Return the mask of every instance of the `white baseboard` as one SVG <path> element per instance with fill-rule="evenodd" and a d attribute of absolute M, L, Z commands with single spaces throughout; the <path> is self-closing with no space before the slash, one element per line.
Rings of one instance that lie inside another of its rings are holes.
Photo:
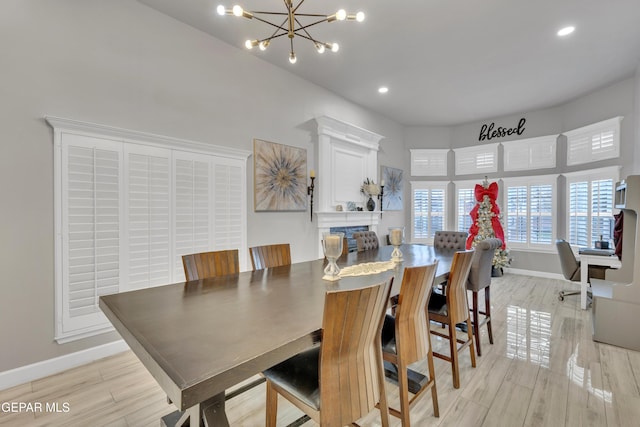
<path fill-rule="evenodd" d="M 566 280 L 562 274 L 530 270 L 519 269 L 509 268 L 505 268 L 504 271 L 511 274 L 531 276 L 536 277 L 547 278 L 551 279 Z"/>
<path fill-rule="evenodd" d="M 123 339 L 113 342 L 54 358 L 6 371 L 0 373 L 0 390 L 2 390 L 51 375 L 106 357 L 128 350 L 129 348 Z"/>

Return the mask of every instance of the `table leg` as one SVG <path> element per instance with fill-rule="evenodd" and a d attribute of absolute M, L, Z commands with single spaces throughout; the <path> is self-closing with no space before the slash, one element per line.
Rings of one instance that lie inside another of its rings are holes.
<path fill-rule="evenodd" d="M 586 311 L 587 308 L 587 296 L 589 283 L 588 282 L 588 267 L 589 265 L 587 259 L 583 259 L 581 262 L 581 279 L 580 283 L 581 289 L 580 298 L 581 308 Z"/>
<path fill-rule="evenodd" d="M 183 412 L 177 411 L 161 418 L 161 427 L 183 427 L 187 425 L 190 427 L 200 427 L 204 425 L 206 427 L 229 427 L 229 422 L 226 415 L 225 408 L 225 393 L 223 392 L 201 403 L 190 408 Z"/>

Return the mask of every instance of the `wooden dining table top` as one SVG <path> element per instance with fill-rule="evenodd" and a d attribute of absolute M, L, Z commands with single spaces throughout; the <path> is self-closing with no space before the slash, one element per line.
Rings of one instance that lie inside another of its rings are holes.
<path fill-rule="evenodd" d="M 376 274 L 343 278 L 334 282 L 322 280 L 326 260 L 322 259 L 248 272 L 109 295 L 100 297 L 99 306 L 133 351 L 180 410 L 189 408 L 294 355 L 317 344 L 320 338 L 325 292 L 330 290 L 359 288 L 394 278 L 393 295 L 399 292 L 404 267 L 431 264 L 437 260 L 436 284 L 446 279 L 453 255 L 452 251 L 435 251 L 431 246 L 415 245 L 402 245 L 404 261 L 391 270 Z M 343 255 L 338 261 L 340 267 L 368 262 L 389 261 L 393 246 L 384 246 L 379 249 Z"/>

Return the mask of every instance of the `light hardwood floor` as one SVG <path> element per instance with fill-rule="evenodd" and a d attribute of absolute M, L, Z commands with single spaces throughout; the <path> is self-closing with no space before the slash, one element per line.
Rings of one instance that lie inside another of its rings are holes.
<path fill-rule="evenodd" d="M 449 362 L 436 359 L 437 384 L 441 417 L 434 419 L 431 401 L 427 393 L 411 412 L 412 425 L 418 426 L 640 426 L 640 353 L 593 342 L 590 335 L 590 311 L 579 310 L 579 297 L 567 297 L 563 303 L 556 299 L 559 290 L 577 286 L 564 281 L 513 275 L 506 275 L 492 282 L 492 305 L 495 345 L 489 345 L 485 327 L 482 331 L 483 356 L 477 359 L 477 367 L 471 369 L 468 350 L 461 354 L 461 389 L 453 389 Z M 21 426 L 160 426 L 159 418 L 175 409 L 166 402 L 166 395 L 130 351 L 83 366 L 0 392 L 0 403 L 21 402 L 43 405 L 43 412 L 15 414 L 0 412 L 0 425 Z M 232 426 L 264 426 L 264 384 L 250 391 L 227 402 L 227 410 Z M 302 414 L 281 398 L 279 404 L 279 425 L 286 425 Z M 360 421 L 362 426 L 379 426 L 379 415 L 375 411 Z M 387 393 L 392 404 L 397 405 L 397 388 L 387 383 Z M 46 403 L 57 403 L 61 412 L 46 412 Z M 446 342 L 437 341 L 432 337 L 434 347 L 447 346 Z M 415 369 L 426 372 L 426 364 L 418 364 Z M 392 426 L 400 426 L 399 420 L 392 417 Z M 304 426 L 316 425 L 309 420 Z"/>

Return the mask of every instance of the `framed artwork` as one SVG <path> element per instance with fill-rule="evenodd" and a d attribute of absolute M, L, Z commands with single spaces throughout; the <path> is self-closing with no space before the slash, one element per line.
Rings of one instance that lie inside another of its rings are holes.
<path fill-rule="evenodd" d="M 254 203 L 255 211 L 305 211 L 307 207 L 307 192 L 306 149 L 300 148 L 254 139 Z"/>
<path fill-rule="evenodd" d="M 384 186 L 383 207 L 383 211 L 399 210 L 403 210 L 403 187 L 404 183 L 403 176 L 403 171 L 404 170 L 385 166 L 381 166 L 381 183 L 383 179 L 385 184 Z"/>

